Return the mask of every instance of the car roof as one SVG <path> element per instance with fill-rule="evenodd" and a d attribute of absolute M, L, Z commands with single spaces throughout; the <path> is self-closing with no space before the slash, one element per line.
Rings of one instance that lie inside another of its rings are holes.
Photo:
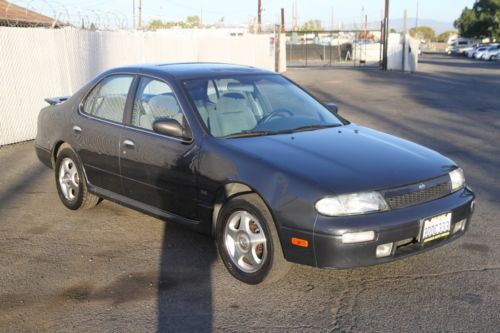
<path fill-rule="evenodd" d="M 208 77 L 227 76 L 246 74 L 276 74 L 276 73 L 268 70 L 250 66 L 232 64 L 216 63 L 199 63 L 176 63 L 154 64 L 148 64 L 134 65 L 114 68 L 106 72 L 108 74 L 120 72 L 132 72 L 140 74 L 146 74 L 162 76 L 167 76 L 171 78 L 178 79 L 204 78 Z"/>

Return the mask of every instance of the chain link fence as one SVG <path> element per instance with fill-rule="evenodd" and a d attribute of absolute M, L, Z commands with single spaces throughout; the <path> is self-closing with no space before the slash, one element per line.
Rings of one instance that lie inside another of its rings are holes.
<path fill-rule="evenodd" d="M 382 53 L 382 44 L 380 41 L 380 31 L 368 31 L 352 30 L 350 31 L 316 31 L 308 32 L 304 31 L 288 32 L 286 34 L 287 66 L 295 67 L 300 66 L 370 66 L 377 67 L 380 65 Z"/>
<path fill-rule="evenodd" d="M 88 80 L 108 68 L 125 65 L 142 63 L 193 62 L 226 62 L 260 67 L 275 70 L 275 47 L 273 34 L 252 34 L 232 35 L 226 31 L 166 30 L 153 32 L 133 31 L 91 31 L 67 27 L 59 29 L 0 27 L 0 146 L 33 139 L 36 134 L 36 121 L 39 110 L 47 105 L 43 99 L 49 97 L 71 95 Z"/>

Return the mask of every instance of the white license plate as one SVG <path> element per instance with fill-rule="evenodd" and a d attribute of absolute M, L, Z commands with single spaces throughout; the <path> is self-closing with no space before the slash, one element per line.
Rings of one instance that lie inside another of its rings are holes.
<path fill-rule="evenodd" d="M 451 212 L 443 214 L 424 220 L 424 222 L 422 235 L 422 239 L 424 243 L 430 241 L 440 238 L 448 236 L 450 232 L 451 222 L 451 217 L 452 215 Z"/>

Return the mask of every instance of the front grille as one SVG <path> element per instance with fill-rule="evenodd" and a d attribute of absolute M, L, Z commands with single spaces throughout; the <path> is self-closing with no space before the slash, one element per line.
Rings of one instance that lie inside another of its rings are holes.
<path fill-rule="evenodd" d="M 445 196 L 451 193 L 451 186 L 449 176 L 447 175 L 441 177 L 426 181 L 402 187 L 387 190 L 382 192 L 387 202 L 391 209 L 396 209 L 403 208 L 434 200 Z"/>

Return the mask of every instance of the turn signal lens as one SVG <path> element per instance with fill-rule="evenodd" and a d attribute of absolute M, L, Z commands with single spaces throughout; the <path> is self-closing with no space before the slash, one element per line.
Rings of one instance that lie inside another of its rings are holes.
<path fill-rule="evenodd" d="M 308 247 L 308 241 L 306 240 L 294 237 L 292 237 L 291 240 L 292 245 L 293 245 L 306 248 Z"/>

